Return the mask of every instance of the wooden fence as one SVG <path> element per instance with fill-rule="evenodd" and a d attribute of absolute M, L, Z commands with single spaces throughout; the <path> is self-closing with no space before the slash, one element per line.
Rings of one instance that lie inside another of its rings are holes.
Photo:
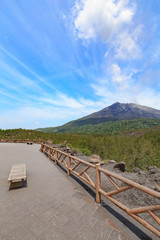
<path fill-rule="evenodd" d="M 27 142 L 37 143 L 41 144 L 43 142 L 41 140 L 37 139 L 11 139 L 7 138 L 9 139 L 0 139 L 0 143 L 29 143 Z"/>
<path fill-rule="evenodd" d="M 149 188 L 134 182 L 107 170 L 103 169 L 99 164 L 93 165 L 95 164 L 90 163 L 71 155 L 63 152 L 46 144 L 41 143 L 40 151 L 46 154 L 48 158 L 54 160 L 56 166 L 58 163 L 64 167 L 67 171 L 68 177 L 72 173 L 95 189 L 96 193 L 96 202 L 101 204 L 101 194 L 113 203 L 122 209 L 128 214 L 135 219 L 145 227 L 159 237 L 160 237 L 160 230 L 157 230 L 160 226 L 160 219 L 155 213 L 156 211 L 160 211 L 160 205 L 153 205 L 140 207 L 132 209 L 129 208 L 114 198 L 115 195 L 127 190 L 135 188 L 142 192 L 155 198 L 160 200 L 160 193 L 153 190 Z M 107 192 L 102 188 L 101 179 L 102 174 L 108 179 L 114 188 L 114 190 Z M 148 213 L 153 219 L 158 227 L 155 227 L 145 220 L 140 216 L 137 215 L 142 213 Z M 92 167 L 92 172 L 95 168 L 95 176 L 93 180 L 89 175 L 89 171 Z M 124 186 L 118 187 L 117 180 L 123 183 Z"/>

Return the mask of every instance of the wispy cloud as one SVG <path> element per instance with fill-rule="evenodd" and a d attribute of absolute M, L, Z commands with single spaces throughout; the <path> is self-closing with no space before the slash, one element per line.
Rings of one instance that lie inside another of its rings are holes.
<path fill-rule="evenodd" d="M 105 81 L 97 83 L 98 84 L 93 84 L 92 87 L 94 90 L 96 95 L 100 97 L 101 101 L 101 104 L 104 105 L 107 103 L 107 105 L 109 105 L 116 101 L 127 103 L 131 102 L 160 109 L 160 102 L 159 104 L 160 95 L 159 91 L 154 91 L 156 90 L 152 87 L 148 87 L 148 85 L 144 85 L 144 82 L 135 83 L 132 79 L 132 76 L 134 76 L 134 72 L 129 76 L 120 76 L 120 78 L 123 77 L 122 81 L 117 83 L 113 85 L 106 83 L 105 85 Z M 121 73 L 120 72 L 118 68 L 116 70 L 116 75 L 118 71 L 119 75 Z"/>
<path fill-rule="evenodd" d="M 53 89 L 55 89 L 53 85 L 50 84 L 41 77 L 36 73 L 33 71 L 21 61 L 8 51 L 3 47 L 0 45 L 0 50 L 10 57 L 12 59 L 26 70 L 30 73 L 37 79 L 42 83 Z"/>
<path fill-rule="evenodd" d="M 115 56 L 116 58 L 125 59 L 130 59 L 128 60 L 139 58 L 141 57 L 141 49 L 138 43 L 138 38 L 141 32 L 142 26 L 138 26 L 132 33 L 128 33 L 127 31 L 122 32 L 118 34 L 113 42 L 113 45 L 115 49 Z"/>
<path fill-rule="evenodd" d="M 97 110 L 95 107 L 89 109 L 83 108 L 75 108 L 73 112 L 73 108 L 64 108 L 66 107 L 61 108 L 49 106 L 37 107 L 28 106 L 28 107 L 19 108 L 15 110 L 8 110 L 4 111 L 2 116 L 0 119 L 0 127 L 4 129 L 9 127 L 7 126 L 12 126 L 12 128 L 26 128 L 31 129 L 39 127 L 49 127 L 59 126 L 65 123 L 74 119 L 76 119 L 89 114 Z M 46 126 L 46 122 L 47 120 L 47 124 Z"/>
<path fill-rule="evenodd" d="M 13 87 L 18 91 L 21 88 L 26 88 L 33 89 L 36 91 L 38 91 L 43 92 L 43 88 L 37 83 L 36 82 L 34 78 L 32 78 L 32 79 L 26 76 L 22 72 L 18 71 L 15 67 L 11 66 L 11 64 L 7 63 L 6 60 L 3 59 L 3 62 L 1 59 L 0 63 L 0 67 L 1 71 L 0 76 L 1 83 L 2 81 L 6 86 L 14 88 Z M 10 82 L 7 82 L 7 78 L 8 80 Z M 12 79 L 12 81 L 9 80 Z"/>
<path fill-rule="evenodd" d="M 75 108 L 82 108 L 83 106 L 79 101 L 73 98 L 67 96 L 64 94 L 60 93 L 55 96 L 57 97 L 49 98 L 41 98 L 40 100 L 43 102 L 49 103 L 49 104 L 57 106 L 69 107 L 74 109 Z"/>

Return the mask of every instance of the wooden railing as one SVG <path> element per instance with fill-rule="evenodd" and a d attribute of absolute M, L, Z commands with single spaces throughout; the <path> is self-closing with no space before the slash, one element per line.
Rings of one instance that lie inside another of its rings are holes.
<path fill-rule="evenodd" d="M 28 142 L 37 143 L 41 144 L 43 142 L 41 140 L 37 139 L 11 139 L 7 138 L 9 139 L 0 139 L 0 143 L 27 143 Z"/>
<path fill-rule="evenodd" d="M 51 147 L 46 144 L 41 144 L 40 151 L 44 153 L 51 159 L 55 162 L 55 166 L 58 163 L 64 167 L 67 171 L 68 177 L 72 173 L 95 189 L 96 193 L 96 202 L 101 204 L 101 194 L 106 198 L 119 207 L 149 230 L 159 237 L 160 237 L 160 223 L 160 219 L 155 213 L 156 211 L 160 211 L 160 205 L 153 205 L 140 207 L 132 209 L 129 208 L 114 198 L 115 195 L 133 188 L 138 189 L 138 190 L 159 200 L 160 200 L 160 193 L 153 190 L 149 188 L 134 182 L 107 170 L 104 169 L 98 164 L 95 165 L 78 158 L 69 154 L 65 153 L 61 151 L 56 148 Z M 106 177 L 114 188 L 115 189 L 107 193 L 101 183 L 101 176 L 102 174 Z M 143 213 L 148 213 L 153 219 L 155 221 L 156 227 L 155 227 L 149 223 L 140 216 L 137 215 Z M 94 179 L 89 176 L 89 168 L 95 171 Z M 125 186 L 119 187 L 118 183 L 120 181 Z"/>
<path fill-rule="evenodd" d="M 95 184 L 91 178 L 87 173 L 87 172 L 89 169 L 90 168 L 95 168 L 97 167 L 93 164 L 87 162 L 74 156 L 71 156 L 71 154 L 68 154 L 61 151 L 57 149 L 51 147 L 45 144 L 41 144 L 41 146 L 40 151 L 45 153 L 46 155 L 47 153 L 48 158 L 52 159 L 55 161 L 55 165 L 57 165 L 57 163 L 60 163 L 63 167 L 67 169 L 67 174 L 70 176 L 71 171 L 73 173 L 81 179 L 83 180 L 94 188 L 96 188 Z"/>

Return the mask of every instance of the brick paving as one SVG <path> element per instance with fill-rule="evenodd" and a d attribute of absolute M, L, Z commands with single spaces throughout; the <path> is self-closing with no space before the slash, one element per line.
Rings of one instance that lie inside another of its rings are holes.
<path fill-rule="evenodd" d="M 84 191 L 79 190 L 70 178 L 65 174 L 42 154 L 39 151 L 40 145 L 36 144 L 32 145 L 11 143 L 0 143 L 0 240 L 55 240 L 107 240 L 127 240 L 132 239 L 123 234 L 119 228 L 114 226 L 103 211 L 101 206 L 95 203 L 93 199 L 87 196 Z M 19 189 L 9 190 L 9 184 L 7 181 L 12 164 L 16 164 L 18 163 L 25 163 L 27 168 L 27 186 Z"/>

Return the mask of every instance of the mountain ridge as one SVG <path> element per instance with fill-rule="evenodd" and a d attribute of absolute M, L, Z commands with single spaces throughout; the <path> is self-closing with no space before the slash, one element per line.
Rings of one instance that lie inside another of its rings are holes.
<path fill-rule="evenodd" d="M 150 107 L 139 105 L 132 103 L 121 103 L 117 102 L 101 110 L 96 112 L 77 120 L 76 121 L 84 119 L 93 118 L 105 118 L 113 121 L 114 120 L 123 120 L 137 118 L 150 118 L 159 119 L 160 117 L 160 110 L 155 109 Z"/>
<path fill-rule="evenodd" d="M 44 131 L 45 131 L 54 132 L 60 133 L 61 132 L 65 133 L 66 132 L 70 133 L 74 132 L 86 132 L 87 126 L 90 127 L 92 126 L 96 128 L 98 126 L 103 129 L 103 123 L 106 127 L 106 124 L 112 123 L 116 126 L 115 122 L 123 122 L 123 129 L 125 129 L 124 122 L 124 121 L 128 121 L 127 125 L 130 121 L 139 120 L 141 127 L 143 127 L 143 123 L 147 128 L 146 122 L 148 118 L 149 127 L 150 126 L 159 126 L 160 114 L 160 110 L 155 109 L 150 107 L 139 105 L 132 103 L 121 103 L 117 102 L 109 106 L 91 114 L 73 121 L 71 121 L 61 126 L 56 127 L 44 128 L 40 128 L 35 130 Z M 133 121 L 132 124 L 133 126 Z"/>

